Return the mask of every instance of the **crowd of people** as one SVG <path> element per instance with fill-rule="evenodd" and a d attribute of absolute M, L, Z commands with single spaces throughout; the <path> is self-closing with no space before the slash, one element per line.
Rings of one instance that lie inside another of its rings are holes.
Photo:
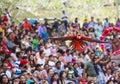
<path fill-rule="evenodd" d="M 69 17 L 65 14 L 64 10 L 61 20 L 59 20 L 55 18 L 52 22 L 47 19 L 44 20 L 44 22 L 37 22 L 37 21 L 33 24 L 31 23 L 25 18 L 22 23 L 17 24 L 11 20 L 14 16 L 12 16 L 9 12 L 6 8 L 2 15 L 0 15 L 0 84 L 120 84 L 120 65 L 115 62 L 111 60 L 112 54 L 111 55 L 112 49 L 112 45 L 111 43 L 107 43 L 104 50 L 103 51 L 99 43 L 89 42 L 85 45 L 89 47 L 84 52 L 80 52 L 73 50 L 69 43 L 71 42 L 69 41 L 65 41 L 63 42 L 58 40 L 54 40 L 48 39 L 49 37 L 60 36 L 73 36 L 79 33 L 84 36 L 91 37 L 89 38 L 99 39 L 100 36 L 104 30 L 105 29 L 109 27 L 115 26 L 120 27 L 120 20 L 118 19 L 115 24 L 110 23 L 108 19 L 109 18 L 106 18 L 104 23 L 103 24 L 99 17 L 96 21 L 95 18 L 91 16 L 91 20 L 89 21 L 85 19 L 83 24 L 79 24 L 81 23 L 77 17 L 73 22 L 68 21 Z M 107 36 L 105 40 L 110 41 L 114 39 L 119 39 L 119 44 L 120 40 L 119 33 L 117 32 L 111 31 L 111 35 Z M 116 38 L 113 37 L 116 36 Z"/>

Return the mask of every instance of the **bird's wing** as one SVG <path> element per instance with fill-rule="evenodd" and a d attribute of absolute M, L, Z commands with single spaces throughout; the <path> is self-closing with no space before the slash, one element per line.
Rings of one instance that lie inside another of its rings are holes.
<path fill-rule="evenodd" d="M 47 39 L 57 40 L 59 40 L 62 41 L 60 40 L 64 41 L 69 40 L 73 40 L 74 38 L 74 36 L 58 36 L 54 37 L 50 37 Z"/>
<path fill-rule="evenodd" d="M 81 39 L 82 40 L 86 41 L 91 42 L 104 43 L 109 43 L 107 42 L 95 39 L 90 38 L 88 37 L 82 36 Z"/>

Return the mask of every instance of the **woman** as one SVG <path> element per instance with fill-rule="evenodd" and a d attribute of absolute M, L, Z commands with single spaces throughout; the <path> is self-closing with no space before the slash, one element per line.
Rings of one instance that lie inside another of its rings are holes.
<path fill-rule="evenodd" d="M 86 73 L 82 73 L 82 78 L 81 76 L 79 84 L 88 84 L 88 81 Z"/>
<path fill-rule="evenodd" d="M 61 71 L 60 74 L 60 78 L 59 83 L 62 84 L 66 84 L 66 80 L 65 80 L 67 75 L 65 71 Z"/>
<path fill-rule="evenodd" d="M 20 83 L 18 84 L 26 84 L 27 79 L 26 78 L 24 75 L 21 75 L 20 78 Z"/>
<path fill-rule="evenodd" d="M 35 54 L 31 54 L 29 57 L 29 62 L 31 67 L 33 68 L 35 66 L 35 62 L 34 57 Z"/>
<path fill-rule="evenodd" d="M 0 76 L 0 84 L 9 84 L 9 82 L 8 78 L 6 74 L 4 74 Z"/>
<path fill-rule="evenodd" d="M 19 84 L 20 80 L 19 77 L 15 77 L 17 78 L 13 78 L 12 83 L 13 84 Z"/>
<path fill-rule="evenodd" d="M 9 84 L 9 80 L 6 74 L 4 74 L 0 76 L 0 84 Z"/>
<path fill-rule="evenodd" d="M 59 77 L 58 73 L 54 73 L 51 79 L 51 84 L 60 84 L 59 81 Z"/>

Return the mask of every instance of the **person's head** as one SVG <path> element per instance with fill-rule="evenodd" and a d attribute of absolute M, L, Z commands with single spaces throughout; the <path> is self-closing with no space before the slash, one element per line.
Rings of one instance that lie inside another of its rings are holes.
<path fill-rule="evenodd" d="M 97 23 L 100 24 L 100 20 L 101 19 L 97 18 Z"/>
<path fill-rule="evenodd" d="M 74 63 L 73 66 L 76 70 L 78 68 L 78 64 L 76 63 Z"/>
<path fill-rule="evenodd" d="M 44 67 L 45 70 L 48 70 L 49 69 L 49 65 L 47 64 L 45 64 Z"/>
<path fill-rule="evenodd" d="M 26 23 L 28 21 L 26 17 L 24 20 Z"/>
<path fill-rule="evenodd" d="M 87 77 L 87 73 L 83 72 L 82 75 L 82 77 L 86 78 Z"/>
<path fill-rule="evenodd" d="M 19 84 L 20 80 L 20 78 L 18 77 L 16 77 L 12 79 L 12 84 Z"/>
<path fill-rule="evenodd" d="M 43 50 L 40 50 L 39 54 L 40 52 L 40 57 L 43 58 L 45 57 L 45 54 Z"/>
<path fill-rule="evenodd" d="M 65 11 L 63 9 L 62 13 L 65 14 Z"/>
<path fill-rule="evenodd" d="M 47 70 L 48 76 L 52 77 L 54 73 L 53 69 L 51 68 L 50 68 Z"/>
<path fill-rule="evenodd" d="M 52 77 L 54 81 L 56 81 L 60 78 L 59 77 L 58 73 L 54 73 Z"/>
<path fill-rule="evenodd" d="M 29 57 L 29 61 L 34 61 L 34 58 L 35 54 L 31 54 Z"/>
<path fill-rule="evenodd" d="M 8 12 L 8 8 L 5 8 L 5 11 Z"/>
<path fill-rule="evenodd" d="M 76 24 L 78 22 L 78 18 L 76 16 L 75 21 Z"/>
<path fill-rule="evenodd" d="M 7 70 L 8 68 L 8 63 L 6 62 L 4 62 L 2 66 L 4 70 Z"/>
<path fill-rule="evenodd" d="M 72 70 L 73 66 L 72 62 L 68 62 L 67 65 L 70 70 L 71 68 Z"/>
<path fill-rule="evenodd" d="M 61 71 L 60 74 L 60 79 L 65 79 L 67 75 L 65 71 Z"/>
<path fill-rule="evenodd" d="M 41 80 L 41 84 L 47 84 L 49 83 L 45 80 Z"/>
<path fill-rule="evenodd" d="M 91 17 L 91 21 L 94 21 L 94 17 Z"/>
<path fill-rule="evenodd" d="M 113 84 L 115 83 L 111 80 L 108 80 L 106 84 Z"/>
<path fill-rule="evenodd" d="M 9 80 L 6 74 L 4 74 L 0 76 L 0 84 L 8 84 L 9 82 Z"/>
<path fill-rule="evenodd" d="M 59 69 L 61 68 L 61 62 L 59 61 L 57 62 L 56 63 L 56 68 Z"/>
<path fill-rule="evenodd" d="M 87 22 L 87 19 L 85 19 L 84 22 Z"/>
<path fill-rule="evenodd" d="M 108 18 L 105 18 L 105 21 L 108 22 Z"/>
<path fill-rule="evenodd" d="M 21 75 L 20 78 L 20 84 L 26 84 L 27 79 L 26 78 L 24 75 Z"/>
<path fill-rule="evenodd" d="M 50 61 L 53 61 L 54 60 L 52 55 L 50 55 L 49 58 Z"/>
<path fill-rule="evenodd" d="M 5 55 L 5 61 L 10 62 L 11 60 L 11 59 L 10 55 L 6 54 L 8 55 Z"/>
<path fill-rule="evenodd" d="M 96 84 L 95 81 L 91 80 L 87 83 L 90 84 Z"/>
<path fill-rule="evenodd" d="M 116 62 L 112 62 L 112 66 L 115 67 L 117 66 Z"/>
<path fill-rule="evenodd" d="M 22 58 L 23 57 L 23 53 L 21 52 L 17 52 L 16 55 L 18 58 Z"/>
<path fill-rule="evenodd" d="M 39 71 L 43 69 L 42 66 L 42 64 L 36 64 L 35 68 L 37 68 L 35 69 Z"/>
<path fill-rule="evenodd" d="M 101 50 L 97 47 L 96 47 L 95 51 L 97 51 L 97 52 Z"/>
<path fill-rule="evenodd" d="M 90 59 L 93 61 L 95 58 L 95 54 L 93 53 L 90 54 Z"/>

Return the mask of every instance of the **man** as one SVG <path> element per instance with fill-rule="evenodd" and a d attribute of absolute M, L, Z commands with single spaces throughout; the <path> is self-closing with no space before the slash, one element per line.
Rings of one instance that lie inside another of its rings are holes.
<path fill-rule="evenodd" d="M 96 23 L 94 20 L 94 17 L 91 17 L 91 20 L 88 27 L 90 28 L 94 28 Z"/>
<path fill-rule="evenodd" d="M 47 71 L 47 75 L 48 75 L 46 79 L 47 80 L 49 84 L 51 84 L 51 79 L 54 73 L 53 69 L 51 68 L 50 67 Z"/>
<path fill-rule="evenodd" d="M 94 53 L 91 53 L 90 55 L 91 61 L 87 63 L 86 62 L 85 71 L 87 73 L 88 79 L 89 81 L 93 80 L 93 81 L 97 82 L 97 77 L 98 73 L 96 69 L 96 66 L 95 66 L 98 62 L 102 60 L 103 57 L 98 58 L 100 59 L 95 60 L 95 56 Z"/>
<path fill-rule="evenodd" d="M 26 17 L 24 20 L 24 24 L 23 22 L 22 26 L 27 32 L 31 30 L 31 26 L 30 21 L 29 23 Z"/>
<path fill-rule="evenodd" d="M 64 22 L 66 29 L 68 25 L 68 15 L 64 12 L 66 11 L 62 11 L 62 21 Z"/>
<path fill-rule="evenodd" d="M 109 23 L 108 18 L 105 18 L 104 27 L 104 29 L 108 27 L 109 27 L 110 21 Z"/>

